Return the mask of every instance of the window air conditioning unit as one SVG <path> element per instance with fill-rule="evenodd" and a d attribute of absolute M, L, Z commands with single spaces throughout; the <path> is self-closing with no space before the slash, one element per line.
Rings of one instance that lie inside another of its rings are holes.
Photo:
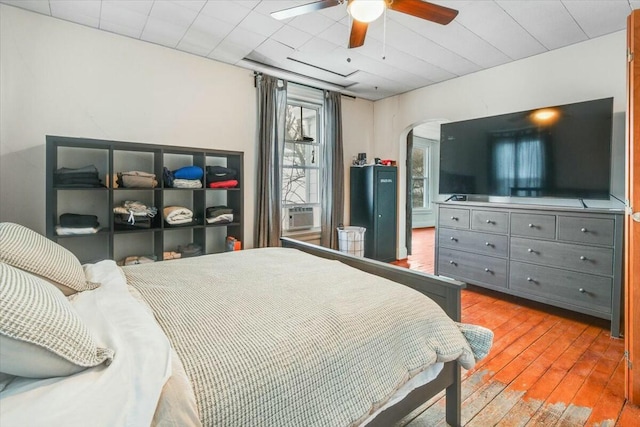
<path fill-rule="evenodd" d="M 313 226 L 313 207 L 295 207 L 288 209 L 288 230 L 298 230 L 311 229 Z"/>

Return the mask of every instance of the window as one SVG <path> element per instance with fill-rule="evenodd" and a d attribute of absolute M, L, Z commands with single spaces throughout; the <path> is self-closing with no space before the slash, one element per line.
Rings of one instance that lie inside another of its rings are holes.
<path fill-rule="evenodd" d="M 418 209 L 422 208 L 426 209 L 430 209 L 431 205 L 430 182 L 429 182 L 431 155 L 431 148 L 430 144 L 422 142 L 414 141 L 411 160 L 412 192 L 412 207 Z"/>
<path fill-rule="evenodd" d="M 321 91 L 289 84 L 287 97 L 286 128 L 282 167 L 282 206 L 283 230 L 291 231 L 316 228 L 320 229 L 320 189 L 322 137 L 321 127 L 323 108 L 323 92 Z"/>

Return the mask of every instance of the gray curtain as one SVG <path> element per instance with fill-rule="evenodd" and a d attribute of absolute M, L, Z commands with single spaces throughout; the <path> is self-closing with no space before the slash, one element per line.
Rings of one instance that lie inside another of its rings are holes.
<path fill-rule="evenodd" d="M 323 165 L 321 185 L 321 245 L 329 248 L 338 249 L 337 227 L 343 223 L 344 207 L 344 171 L 342 125 L 341 97 L 340 93 L 329 91 L 325 92 L 325 121 L 324 125 L 325 135 L 325 143 L 323 153 Z"/>
<path fill-rule="evenodd" d="M 286 82 L 267 75 L 257 75 L 256 79 L 257 95 L 257 115 L 258 157 L 256 219 L 254 233 L 254 247 L 280 246 L 281 226 L 281 168 L 282 152 L 284 144 L 286 105 Z"/>

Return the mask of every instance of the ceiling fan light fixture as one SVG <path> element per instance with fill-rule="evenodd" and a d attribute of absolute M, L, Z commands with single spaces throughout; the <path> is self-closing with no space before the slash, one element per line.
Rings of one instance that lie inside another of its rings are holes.
<path fill-rule="evenodd" d="M 365 23 L 369 23 L 380 17 L 384 12 L 386 5 L 384 0 L 349 0 L 347 8 L 348 12 L 354 20 Z"/>

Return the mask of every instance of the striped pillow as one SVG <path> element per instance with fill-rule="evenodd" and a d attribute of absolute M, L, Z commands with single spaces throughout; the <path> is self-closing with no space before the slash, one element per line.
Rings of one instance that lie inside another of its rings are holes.
<path fill-rule="evenodd" d="M 79 291 L 95 289 L 98 285 L 87 281 L 82 267 L 75 255 L 63 247 L 32 230 L 19 224 L 4 222 L 0 224 L 0 261 L 42 277 L 57 286 L 66 296 Z"/>
<path fill-rule="evenodd" d="M 113 358 L 113 350 L 99 347 L 92 335 L 63 294 L 51 284 L 37 277 L 0 262 L 0 372 L 24 377 L 41 378 L 70 375 L 89 367 L 96 366 L 102 363 L 110 364 Z"/>

